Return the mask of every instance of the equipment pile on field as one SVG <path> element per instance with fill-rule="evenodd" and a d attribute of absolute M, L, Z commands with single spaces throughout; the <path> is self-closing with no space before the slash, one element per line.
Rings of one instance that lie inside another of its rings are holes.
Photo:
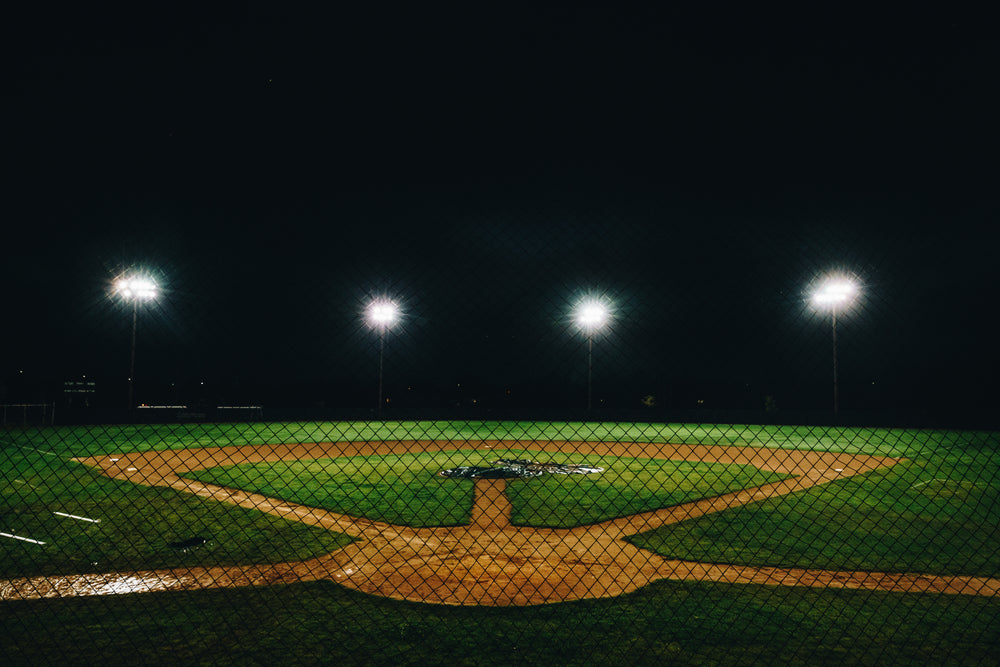
<path fill-rule="evenodd" d="M 525 478 L 538 477 L 544 473 L 565 474 L 581 474 L 600 473 L 605 470 L 600 467 L 583 464 L 569 464 L 549 462 L 542 463 L 529 460 L 513 459 L 500 459 L 487 466 L 464 466 L 443 470 L 438 473 L 440 476 L 476 479 Z"/>

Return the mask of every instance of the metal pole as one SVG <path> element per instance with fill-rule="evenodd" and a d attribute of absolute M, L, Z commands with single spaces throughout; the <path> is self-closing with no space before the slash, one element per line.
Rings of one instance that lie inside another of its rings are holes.
<path fill-rule="evenodd" d="M 587 406 L 588 413 L 592 408 L 592 339 L 593 341 L 592 331 L 588 331 L 588 383 Z"/>
<path fill-rule="evenodd" d="M 839 412 L 838 368 L 837 359 L 837 312 L 835 306 L 832 311 L 833 315 L 832 320 L 832 337 L 833 359 L 833 397 L 834 415 L 837 416 Z"/>
<path fill-rule="evenodd" d="M 382 413 L 383 379 L 383 363 L 384 337 L 385 329 L 384 325 L 380 325 L 379 346 L 379 369 L 378 392 L 377 419 L 381 419 Z"/>
<path fill-rule="evenodd" d="M 128 382 L 128 409 L 130 412 L 133 408 L 134 382 L 134 371 L 135 363 L 136 341 L 137 317 L 137 306 L 138 300 L 133 298 L 133 316 L 132 321 L 131 344 L 130 362 Z"/>

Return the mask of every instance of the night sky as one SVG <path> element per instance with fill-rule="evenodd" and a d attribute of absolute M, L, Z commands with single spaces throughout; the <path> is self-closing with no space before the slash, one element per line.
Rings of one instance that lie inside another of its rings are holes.
<path fill-rule="evenodd" d="M 863 284 L 861 298 L 838 321 L 842 410 L 849 412 L 995 413 L 1000 396 L 995 328 L 997 283 L 997 43 L 981 17 L 940 8 L 933 14 L 701 12 L 667 7 L 620 8 L 609 4 L 427 8 L 426 2 L 299 14 L 276 3 L 213 3 L 214 9 L 140 5 L 101 13 L 89 6 L 11 15 L 3 34 L 8 68 L 3 87 L 4 135 L 3 327 L 0 336 L 0 402 L 67 400 L 61 383 L 86 376 L 98 383 L 95 405 L 124 406 L 132 311 L 110 293 L 113 277 L 135 267 L 157 275 L 163 293 L 139 313 L 136 386 L 140 402 L 297 406 L 331 410 L 369 407 L 376 402 L 377 336 L 361 319 L 369 298 L 385 294 L 400 302 L 404 319 L 386 335 L 385 380 L 391 408 L 465 409 L 467 414 L 581 406 L 586 392 L 586 341 L 570 319 L 573 302 L 588 293 L 614 302 L 613 322 L 594 339 L 594 401 L 605 410 L 762 409 L 768 395 L 786 412 L 830 409 L 831 318 L 809 306 L 809 286 L 826 271 L 851 272 Z"/>

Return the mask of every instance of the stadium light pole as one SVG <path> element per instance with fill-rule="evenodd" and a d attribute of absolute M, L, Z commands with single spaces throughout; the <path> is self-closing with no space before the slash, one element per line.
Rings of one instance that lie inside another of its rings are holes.
<path fill-rule="evenodd" d="M 588 349 L 587 405 L 587 412 L 592 411 L 592 361 L 593 339 L 594 333 L 606 324 L 610 314 L 607 304 L 600 300 L 588 298 L 579 303 L 576 310 L 576 322 L 584 331 L 587 337 Z"/>
<path fill-rule="evenodd" d="M 858 293 L 858 287 L 855 281 L 842 277 L 832 277 L 823 281 L 813 295 L 812 300 L 814 306 L 823 309 L 830 309 L 832 316 L 832 348 L 833 370 L 833 412 L 836 417 L 839 412 L 838 362 L 837 353 L 837 319 L 838 309 L 842 309 L 849 305 Z"/>
<path fill-rule="evenodd" d="M 393 301 L 386 299 L 376 299 L 369 304 L 367 311 L 367 317 L 369 324 L 377 329 L 379 334 L 379 361 L 377 418 L 381 420 L 383 399 L 383 364 L 384 342 L 386 329 L 390 327 L 399 319 L 399 308 Z"/>
<path fill-rule="evenodd" d="M 156 283 L 150 278 L 142 276 L 132 276 L 118 278 L 115 283 L 115 290 L 120 297 L 127 301 L 132 301 L 132 318 L 130 360 L 128 380 L 128 410 L 133 410 L 135 356 L 136 348 L 138 306 L 141 301 L 149 301 L 156 298 L 158 289 Z"/>

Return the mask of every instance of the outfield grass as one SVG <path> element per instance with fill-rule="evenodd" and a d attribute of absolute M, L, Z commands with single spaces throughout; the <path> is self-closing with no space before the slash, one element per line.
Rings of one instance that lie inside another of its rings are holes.
<path fill-rule="evenodd" d="M 807 426 L 608 423 L 584 422 L 555 422 L 403 421 L 399 422 L 322 422 L 121 425 L 35 428 L 0 431 L 0 446 L 23 446 L 50 450 L 61 456 L 94 456 L 107 453 L 229 445 L 401 439 L 432 439 L 462 442 L 469 439 L 576 440 L 738 445 L 842 452 L 889 456 L 909 456 L 928 449 L 978 447 L 990 443 L 997 445 L 997 434 L 991 432 Z"/>
<path fill-rule="evenodd" d="M 438 476 L 438 471 L 462 465 L 487 465 L 499 456 L 496 450 L 461 450 L 395 455 L 255 463 L 216 467 L 185 473 L 185 477 L 341 513 L 411 527 L 464 525 L 469 522 L 473 498 L 473 481 Z M 576 475 L 546 475 L 536 478 L 508 481 L 507 492 L 512 504 L 512 522 L 517 525 L 563 528 L 571 528 L 778 481 L 788 476 L 761 471 L 749 465 L 670 461 L 607 456 L 587 456 L 586 463 L 606 468 L 602 474 Z M 509 458 L 579 463 L 580 456 L 525 450 L 505 450 L 502 455 Z"/>
<path fill-rule="evenodd" d="M 998 665 L 996 637 L 1000 636 L 1000 600 L 954 596 L 660 581 L 623 597 L 522 608 L 452 607 L 378 599 L 324 581 L 271 587 L 16 602 L 0 605 L 0 662 L 6 665 L 47 664 L 196 664 L 501 665 L 523 664 L 636 665 L 858 664 L 875 665 Z"/>

